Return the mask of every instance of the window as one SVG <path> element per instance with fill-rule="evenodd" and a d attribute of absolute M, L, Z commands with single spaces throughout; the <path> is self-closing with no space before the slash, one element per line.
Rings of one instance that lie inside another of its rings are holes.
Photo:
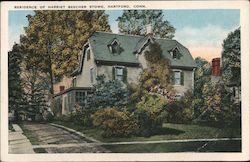
<path fill-rule="evenodd" d="M 123 81 L 123 68 L 121 67 L 116 67 L 115 70 L 115 79 L 120 80 L 118 81 Z"/>
<path fill-rule="evenodd" d="M 87 57 L 87 61 L 91 59 L 90 49 L 89 47 L 86 51 Z"/>
<path fill-rule="evenodd" d="M 76 87 L 76 78 L 74 77 L 72 81 L 72 87 Z"/>
<path fill-rule="evenodd" d="M 174 71 L 173 76 L 173 85 L 184 85 L 184 73 L 181 71 Z"/>
<path fill-rule="evenodd" d="M 81 105 L 82 107 L 85 103 L 85 92 L 77 91 L 76 90 L 75 97 L 75 103 L 77 103 Z"/>
<path fill-rule="evenodd" d="M 180 57 L 180 53 L 177 47 L 173 49 L 175 50 L 172 51 L 172 58 L 175 59 L 179 59 Z"/>
<path fill-rule="evenodd" d="M 90 71 L 90 79 L 91 83 L 93 83 L 95 78 L 96 78 L 95 69 L 96 68 L 91 68 Z"/>
<path fill-rule="evenodd" d="M 175 71 L 174 74 L 174 85 L 180 85 L 181 83 L 181 72 L 179 71 Z"/>
<path fill-rule="evenodd" d="M 117 53 L 117 54 L 121 53 L 121 48 L 119 42 L 116 40 L 114 40 L 109 46 L 109 48 L 112 54 L 113 53 Z"/>

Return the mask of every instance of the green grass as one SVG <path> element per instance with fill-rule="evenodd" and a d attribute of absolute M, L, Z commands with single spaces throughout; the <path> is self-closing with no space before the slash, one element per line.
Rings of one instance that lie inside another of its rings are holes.
<path fill-rule="evenodd" d="M 25 127 L 21 122 L 19 125 L 23 131 L 23 134 L 28 138 L 32 145 L 39 145 L 39 141 L 37 137 L 35 137 L 32 133 L 32 131 L 31 131 Z M 37 148 L 33 149 L 36 153 L 47 153 L 47 151 L 43 148 Z"/>
<path fill-rule="evenodd" d="M 47 151 L 43 148 L 34 148 L 33 150 L 37 153 L 47 153 Z"/>
<path fill-rule="evenodd" d="M 173 152 L 240 152 L 241 150 L 241 141 L 219 141 L 215 142 L 208 142 L 205 146 L 206 142 L 195 142 L 175 143 L 169 143 L 149 144 L 139 144 L 119 145 L 109 145 L 103 146 L 107 149 L 115 153 L 152 153 Z"/>
<path fill-rule="evenodd" d="M 70 128 L 74 129 L 83 133 L 87 135 L 103 142 L 120 142 L 125 141 L 123 142 L 132 141 L 146 141 L 165 140 L 184 139 L 188 139 L 209 138 L 213 138 L 234 137 L 241 137 L 241 129 L 239 128 L 233 128 L 229 127 L 225 128 L 218 128 L 214 127 L 204 126 L 189 124 L 176 124 L 168 123 L 164 124 L 162 129 L 150 137 L 140 137 L 136 136 L 128 137 L 121 138 L 117 137 L 104 138 L 101 136 L 102 130 L 101 130 L 97 128 L 87 128 L 80 125 L 77 125 L 70 122 L 56 121 L 54 123 L 60 124 Z"/>

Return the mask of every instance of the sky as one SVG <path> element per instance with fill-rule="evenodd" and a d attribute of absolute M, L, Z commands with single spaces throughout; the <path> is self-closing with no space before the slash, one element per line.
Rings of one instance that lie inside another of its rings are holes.
<path fill-rule="evenodd" d="M 223 41 L 227 36 L 231 32 L 236 29 L 240 26 L 240 10 L 234 9 L 209 9 L 195 10 L 163 10 L 164 19 L 170 22 L 176 29 L 175 35 L 174 39 L 178 41 L 188 48 L 194 58 L 199 56 L 208 60 L 209 62 L 213 58 L 220 57 L 222 49 L 222 45 Z M 19 11 L 9 11 L 9 19 L 8 23 L 9 27 L 9 48 L 10 50 L 14 43 L 15 42 L 19 43 L 20 34 L 24 34 L 24 27 L 28 25 L 26 15 L 30 14 L 33 15 L 34 13 L 33 11 L 21 10 Z M 123 10 L 107 10 L 105 11 L 109 16 L 109 22 L 111 29 L 113 33 L 118 33 L 118 22 L 115 20 L 122 15 Z"/>

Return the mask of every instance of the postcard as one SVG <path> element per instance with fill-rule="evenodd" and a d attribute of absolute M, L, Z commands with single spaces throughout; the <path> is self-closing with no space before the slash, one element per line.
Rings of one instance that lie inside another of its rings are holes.
<path fill-rule="evenodd" d="M 121 1 L 54 1 L 40 2 L 1 2 L 1 9 L 1 161 L 242 161 L 249 160 L 249 59 L 249 1 L 243 1 Z"/>

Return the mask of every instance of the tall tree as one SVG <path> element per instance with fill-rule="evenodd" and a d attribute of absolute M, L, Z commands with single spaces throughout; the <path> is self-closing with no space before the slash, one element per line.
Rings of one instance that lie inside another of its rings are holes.
<path fill-rule="evenodd" d="M 23 82 L 23 86 L 25 106 L 25 111 L 29 113 L 34 115 L 38 114 L 48 107 L 47 100 L 46 98 L 49 90 L 47 89 L 49 82 L 48 77 L 43 73 L 39 71 L 35 68 L 27 68 L 27 66 L 25 67 L 23 67 L 22 78 Z"/>
<path fill-rule="evenodd" d="M 17 119 L 19 110 L 21 110 L 22 101 L 22 96 L 23 90 L 22 92 L 21 76 L 20 78 L 21 70 L 22 54 L 22 48 L 20 45 L 16 44 L 15 44 L 12 49 L 8 54 L 8 78 L 9 102 L 9 111 L 14 111 L 15 119 Z"/>
<path fill-rule="evenodd" d="M 201 98 L 202 94 L 202 90 L 205 83 L 209 82 L 211 79 L 212 69 L 210 63 L 206 60 L 200 57 L 196 57 L 198 58 L 195 58 L 195 62 L 197 66 L 197 68 L 195 70 L 195 76 L 194 81 L 195 79 L 194 86 L 194 95 L 197 97 Z"/>
<path fill-rule="evenodd" d="M 239 86 L 241 83 L 241 63 L 240 58 L 241 54 L 240 47 L 240 28 L 239 28 L 232 32 L 231 32 L 223 42 L 222 61 L 222 72 L 223 80 L 227 83 L 237 83 Z"/>
<path fill-rule="evenodd" d="M 142 35 L 146 34 L 146 26 L 150 24 L 152 27 L 155 36 L 163 38 L 168 38 L 172 39 L 174 37 L 175 29 L 168 21 L 163 19 L 164 16 L 162 10 L 124 10 L 122 16 L 117 18 L 119 30 L 122 33 L 137 35 Z"/>
<path fill-rule="evenodd" d="M 50 83 L 50 93 L 54 94 L 53 84 L 55 80 L 59 78 L 63 75 L 69 75 L 74 69 L 78 62 L 78 55 L 83 45 L 87 40 L 92 33 L 96 31 L 110 31 L 110 27 L 108 23 L 107 15 L 102 11 L 60 11 L 35 11 L 35 16 L 27 15 L 29 24 L 25 31 L 26 35 L 22 37 L 21 42 L 26 45 L 24 46 L 31 51 L 31 56 L 29 62 L 31 66 L 35 66 L 42 72 L 49 73 Z"/>

